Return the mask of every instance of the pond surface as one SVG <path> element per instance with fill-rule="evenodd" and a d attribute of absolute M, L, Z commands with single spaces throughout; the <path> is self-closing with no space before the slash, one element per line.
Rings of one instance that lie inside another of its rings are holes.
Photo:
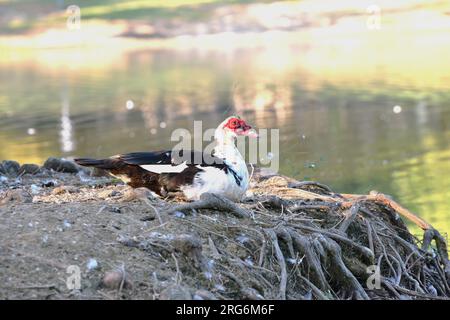
<path fill-rule="evenodd" d="M 203 129 L 214 127 L 228 115 L 239 114 L 258 128 L 278 128 L 280 139 L 279 156 L 279 172 L 300 179 L 317 180 L 342 193 L 367 193 L 373 189 L 390 195 L 403 205 L 426 219 L 444 233 L 450 230 L 450 43 L 431 38 L 425 34 L 387 40 L 376 37 L 357 37 L 351 41 L 330 38 L 306 41 L 292 41 L 224 50 L 138 50 L 126 53 L 76 48 L 68 50 L 41 50 L 30 52 L 3 52 L 0 56 L 0 159 L 13 159 L 23 162 L 41 163 L 49 156 L 81 156 L 104 157 L 123 152 L 152 150 L 172 147 L 171 134 L 175 128 L 192 129 L 194 120 L 203 120 Z"/>

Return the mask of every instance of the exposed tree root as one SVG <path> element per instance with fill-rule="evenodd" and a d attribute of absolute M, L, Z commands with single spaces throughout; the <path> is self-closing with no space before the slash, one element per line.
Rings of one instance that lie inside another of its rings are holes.
<path fill-rule="evenodd" d="M 183 204 L 174 207 L 170 209 L 165 212 L 167 214 L 172 214 L 178 211 L 179 212 L 189 213 L 191 210 L 208 209 L 213 209 L 221 211 L 225 211 L 230 212 L 238 217 L 242 218 L 250 216 L 249 212 L 243 209 L 231 201 L 225 198 L 219 196 L 215 194 L 207 193 L 201 194 L 201 196 L 199 201 Z"/>
<path fill-rule="evenodd" d="M 401 215 L 405 218 L 412 222 L 424 230 L 432 228 L 432 226 L 428 223 L 419 217 L 415 215 L 391 199 L 390 199 L 385 195 L 381 193 L 375 193 L 368 195 L 358 195 L 340 194 L 346 199 L 350 200 L 350 204 L 356 201 L 363 201 L 363 200 L 376 202 L 382 204 L 391 208 L 397 213 Z"/>
<path fill-rule="evenodd" d="M 450 295 L 449 281 L 450 269 L 446 242 L 442 235 L 429 224 L 384 195 L 378 193 L 365 196 L 333 193 L 327 186 L 311 182 L 291 184 L 294 188 L 277 185 L 278 194 L 267 190 L 269 182 L 265 182 L 264 188 L 240 205 L 212 194 L 206 194 L 198 201 L 174 206 L 162 211 L 169 215 L 179 211 L 186 213 L 196 210 L 199 214 L 180 219 L 196 236 L 166 234 L 162 236 L 142 238 L 136 242 L 122 239 L 121 243 L 137 247 L 145 251 L 169 252 L 177 257 L 176 274 L 203 271 L 205 281 L 196 284 L 213 291 L 221 287 L 219 295 L 224 298 L 275 299 L 448 299 Z M 425 230 L 423 242 L 421 248 L 398 215 L 402 216 Z M 298 188 L 314 188 L 318 193 Z M 164 233 L 165 225 L 161 225 L 160 232 Z M 185 279 L 185 275 L 175 277 Z"/>

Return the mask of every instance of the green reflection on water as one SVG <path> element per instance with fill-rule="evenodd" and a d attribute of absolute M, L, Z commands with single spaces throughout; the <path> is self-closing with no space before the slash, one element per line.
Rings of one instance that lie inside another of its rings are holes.
<path fill-rule="evenodd" d="M 366 79 L 364 72 L 342 82 L 310 74 L 293 54 L 291 67 L 275 71 L 262 68 L 257 58 L 263 53 L 250 50 L 236 53 L 232 58 L 219 54 L 197 55 L 193 53 L 177 54 L 170 52 L 139 52 L 126 55 L 120 64 L 99 69 L 47 71 L 35 64 L 0 66 L 0 159 L 16 159 L 22 162 L 41 162 L 49 156 L 89 156 L 102 157 L 123 152 L 168 148 L 174 144 L 169 141 L 172 130 L 181 127 L 192 128 L 192 120 L 204 120 L 205 127 L 212 127 L 228 114 L 239 113 L 259 128 L 280 128 L 280 172 L 301 179 L 312 179 L 328 184 L 336 191 L 350 193 L 366 193 L 374 189 L 391 195 L 403 205 L 428 220 L 443 232 L 450 230 L 448 220 L 450 213 L 450 183 L 448 178 L 450 158 L 450 95 L 448 89 L 440 86 L 424 87 L 402 83 L 398 86 L 382 81 L 386 75 L 371 74 Z M 127 100 L 133 100 L 135 107 L 132 111 L 125 108 Z M 394 105 L 402 105 L 402 112 L 396 115 L 392 110 Z M 36 135 L 27 134 L 27 128 L 36 128 Z M 159 128 L 162 121 L 168 123 L 165 129 Z"/>

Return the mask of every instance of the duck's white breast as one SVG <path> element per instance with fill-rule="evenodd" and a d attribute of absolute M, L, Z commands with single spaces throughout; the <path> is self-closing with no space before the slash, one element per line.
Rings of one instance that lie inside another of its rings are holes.
<path fill-rule="evenodd" d="M 203 193 L 215 193 L 226 197 L 234 201 L 238 201 L 241 199 L 247 188 L 248 182 L 244 177 L 240 176 L 241 180 L 240 185 L 237 184 L 234 175 L 229 172 L 228 175 L 224 170 L 211 166 L 201 167 L 202 171 L 195 175 L 192 185 L 187 185 L 180 188 L 182 190 L 187 198 L 191 200 L 198 200 Z"/>

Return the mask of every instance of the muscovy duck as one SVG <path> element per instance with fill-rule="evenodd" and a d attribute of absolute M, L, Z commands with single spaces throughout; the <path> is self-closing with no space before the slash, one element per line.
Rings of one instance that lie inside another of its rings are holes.
<path fill-rule="evenodd" d="M 96 159 L 82 158 L 73 160 L 80 165 L 100 168 L 106 170 L 126 183 L 133 188 L 146 187 L 159 196 L 165 196 L 170 192 L 182 191 L 188 200 L 198 200 L 203 193 L 212 193 L 223 196 L 234 201 L 239 201 L 247 190 L 249 183 L 249 175 L 246 163 L 236 146 L 236 139 L 238 135 L 257 137 L 255 130 L 239 117 L 233 116 L 224 120 L 217 128 L 214 136 L 216 144 L 211 154 L 207 154 L 200 151 L 174 150 L 151 152 L 137 152 L 117 155 L 106 159 Z"/>

